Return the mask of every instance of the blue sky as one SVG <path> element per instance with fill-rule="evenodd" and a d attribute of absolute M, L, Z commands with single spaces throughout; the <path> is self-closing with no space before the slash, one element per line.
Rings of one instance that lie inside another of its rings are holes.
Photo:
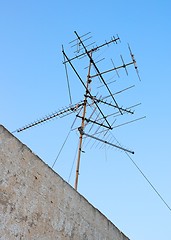
<path fill-rule="evenodd" d="M 0 122 L 11 132 L 22 126 L 61 108 L 69 105 L 68 93 L 65 73 L 62 61 L 61 45 L 63 44 L 67 53 L 71 55 L 68 43 L 75 38 L 74 34 L 75 30 L 81 35 L 90 31 L 97 44 L 101 44 L 112 36 L 118 34 L 122 43 L 117 45 L 117 50 L 113 47 L 110 53 L 114 59 L 116 53 L 123 49 L 122 55 L 126 57 L 128 52 L 125 47 L 129 41 L 136 58 L 142 80 L 140 83 L 134 73 L 127 77 L 123 71 L 121 75 L 124 80 L 123 88 L 135 83 L 135 89 L 127 94 L 120 95 L 119 100 L 125 102 L 130 101 L 143 103 L 137 111 L 137 117 L 147 115 L 145 120 L 121 127 L 113 130 L 113 134 L 123 146 L 133 149 L 135 153 L 132 158 L 165 200 L 171 207 L 171 194 L 170 190 L 171 176 L 171 150 L 170 138 L 171 130 L 170 126 L 171 116 L 170 99 L 171 79 L 170 62 L 171 57 L 170 1 L 91 1 L 82 2 L 78 1 L 32 1 L 0 1 L 0 79 L 1 83 L 0 106 Z M 114 149 L 105 148 L 99 149 L 97 145 L 86 149 L 82 157 L 78 190 L 84 196 L 132 240 L 171 239 L 171 211 L 168 209 L 135 167 L 125 153 Z M 48 165 L 52 166 L 73 122 L 74 116 L 73 115 L 60 119 L 58 119 L 15 135 L 45 161 Z M 55 165 L 54 170 L 73 185 L 75 172 L 75 164 L 71 173 L 71 170 L 78 142 L 78 134 L 73 131 L 70 135 L 66 144 Z M 79 101 L 83 89 L 76 77 L 70 72 L 70 81 L 73 98 L 73 102 Z M 102 62 L 99 66 L 109 69 L 108 64 Z"/>

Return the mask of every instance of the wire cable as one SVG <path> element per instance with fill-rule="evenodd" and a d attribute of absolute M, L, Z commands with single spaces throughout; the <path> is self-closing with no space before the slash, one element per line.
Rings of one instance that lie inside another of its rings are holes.
<path fill-rule="evenodd" d="M 58 159 L 63 149 L 64 145 L 65 145 L 68 138 L 71 132 L 71 128 L 65 139 L 63 144 L 62 145 L 60 150 L 52 166 L 52 170 L 53 168 L 56 163 L 56 162 Z"/>
<path fill-rule="evenodd" d="M 71 105 L 72 103 L 72 99 L 70 85 L 68 72 L 66 64 L 65 60 L 66 61 L 65 55 L 63 53 L 64 63 L 66 76 L 68 89 L 69 96 L 70 102 Z M 62 50 L 64 51 L 63 44 L 62 46 Z"/>
<path fill-rule="evenodd" d="M 131 161 L 141 174 L 151 187 L 158 196 L 170 211 L 171 211 L 171 208 L 164 199 L 154 186 L 146 176 L 135 162 L 127 152 L 125 152 L 125 153 Z"/>
<path fill-rule="evenodd" d="M 77 146 L 74 157 L 71 168 L 70 173 L 68 179 L 68 184 L 70 182 L 71 174 L 72 174 L 74 165 L 76 161 L 76 157 L 78 149 L 78 148 Z"/>
<path fill-rule="evenodd" d="M 64 141 L 58 154 L 52 166 L 52 170 L 53 168 L 56 163 L 56 162 L 60 155 L 63 149 L 70 134 L 72 130 L 74 124 L 76 120 L 76 116 L 72 124 L 71 125 L 70 129 Z"/>
<path fill-rule="evenodd" d="M 136 163 L 131 157 L 128 153 L 129 152 L 124 151 L 128 158 L 129 158 L 136 168 L 146 181 L 151 187 L 158 196 L 160 199 L 171 212 L 171 208 L 161 195 L 159 192 L 154 186 L 151 182 L 147 177 Z M 115 139 L 117 142 L 117 144 L 121 146 L 121 145 L 114 135 L 112 134 Z"/>

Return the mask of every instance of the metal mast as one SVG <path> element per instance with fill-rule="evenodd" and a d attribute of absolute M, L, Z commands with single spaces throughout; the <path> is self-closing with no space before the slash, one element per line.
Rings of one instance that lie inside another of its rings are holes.
<path fill-rule="evenodd" d="M 76 171 L 75 184 L 74 186 L 77 191 L 78 183 L 79 174 L 80 162 L 82 149 L 82 145 L 83 137 L 82 131 L 84 131 L 85 120 L 87 104 L 87 100 L 89 91 L 89 86 L 91 83 L 91 79 L 90 75 L 91 65 L 92 64 L 90 60 L 88 71 L 86 87 L 86 91 L 84 101 L 83 112 L 82 116 L 81 127 L 79 129 L 79 140 L 78 155 L 77 160 Z M 90 52 L 90 57 L 92 56 L 92 52 Z"/>

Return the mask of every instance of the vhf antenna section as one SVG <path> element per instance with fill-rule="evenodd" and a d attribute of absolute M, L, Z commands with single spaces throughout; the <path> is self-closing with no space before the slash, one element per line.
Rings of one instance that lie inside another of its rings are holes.
<path fill-rule="evenodd" d="M 86 85 L 80 76 L 72 63 L 69 59 L 64 51 L 63 52 L 64 56 L 65 54 L 66 59 L 68 59 L 68 61 L 73 70 L 80 81 L 85 89 L 87 95 L 88 93 L 93 99 L 93 97 L 90 92 Z M 110 124 L 106 118 L 104 114 L 97 103 L 95 101 L 95 104 L 97 107 L 99 111 L 105 120 L 109 128 L 111 128 Z"/>

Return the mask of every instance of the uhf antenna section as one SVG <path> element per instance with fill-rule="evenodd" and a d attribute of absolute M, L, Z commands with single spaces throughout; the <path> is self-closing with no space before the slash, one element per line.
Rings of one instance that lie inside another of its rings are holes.
<path fill-rule="evenodd" d="M 60 110 L 46 116 L 31 123 L 24 126 L 25 127 L 19 128 L 15 131 L 13 132 L 21 132 L 28 129 L 36 126 L 51 120 L 58 117 L 63 117 L 69 115 L 69 114 L 77 112 L 78 109 L 83 106 L 83 102 L 79 102 L 81 103 L 78 103 L 74 105 L 68 106 L 70 107 L 63 108 Z"/>
<path fill-rule="evenodd" d="M 118 35 L 99 45 L 97 45 L 92 39 L 91 33 L 89 32 L 80 36 L 75 30 L 76 39 L 69 42 L 71 49 L 73 48 L 74 56 L 68 57 L 62 45 L 63 63 L 65 67 L 66 76 L 69 95 L 69 106 L 47 116 L 23 127 L 16 130 L 16 132 L 21 132 L 27 129 L 48 121 L 57 117 L 64 117 L 74 112 L 77 120 L 78 121 L 74 121 L 74 126 L 76 123 L 76 127 L 72 126 L 72 130 L 77 130 L 79 135 L 79 142 L 77 159 L 75 183 L 74 187 L 77 191 L 78 185 L 81 155 L 83 151 L 83 144 L 86 139 L 93 140 L 98 142 L 131 154 L 134 154 L 134 152 L 113 142 L 108 133 L 118 126 L 122 126 L 144 118 L 143 116 L 130 121 L 119 123 L 117 119 L 119 116 L 123 118 L 126 115 L 134 115 L 135 111 L 134 108 L 141 104 L 137 104 L 125 106 L 121 105 L 116 99 L 119 94 L 122 94 L 126 91 L 132 89 L 134 85 L 118 90 L 114 94 L 109 86 L 109 84 L 117 82 L 115 81 L 110 82 L 104 78 L 111 72 L 116 72 L 117 76 L 120 77 L 119 72 L 120 69 L 125 69 L 127 76 L 130 65 L 134 67 L 140 81 L 140 78 L 135 58 L 129 45 L 128 47 L 131 58 L 130 62 L 125 62 L 123 56 L 120 54 L 121 64 L 116 66 L 111 58 L 112 68 L 101 71 L 98 64 L 101 60 L 97 61 L 94 57 L 95 53 L 105 47 L 110 47 L 111 43 L 116 44 L 120 43 L 120 39 Z M 82 100 L 75 104 L 72 104 L 72 98 L 70 86 L 73 83 L 69 81 L 69 70 L 66 65 L 68 65 L 75 75 L 76 79 L 80 82 L 84 92 Z M 88 63 L 88 67 L 84 67 L 84 71 L 87 70 L 86 76 L 81 76 L 80 72 L 81 70 L 77 68 L 80 67 L 80 63 L 76 68 L 74 64 L 76 60 L 83 61 L 83 57 Z M 95 90 L 95 81 L 96 83 L 100 81 L 101 86 Z M 103 91 L 108 94 L 105 96 L 103 95 Z M 102 92 L 98 93 L 100 89 Z"/>

